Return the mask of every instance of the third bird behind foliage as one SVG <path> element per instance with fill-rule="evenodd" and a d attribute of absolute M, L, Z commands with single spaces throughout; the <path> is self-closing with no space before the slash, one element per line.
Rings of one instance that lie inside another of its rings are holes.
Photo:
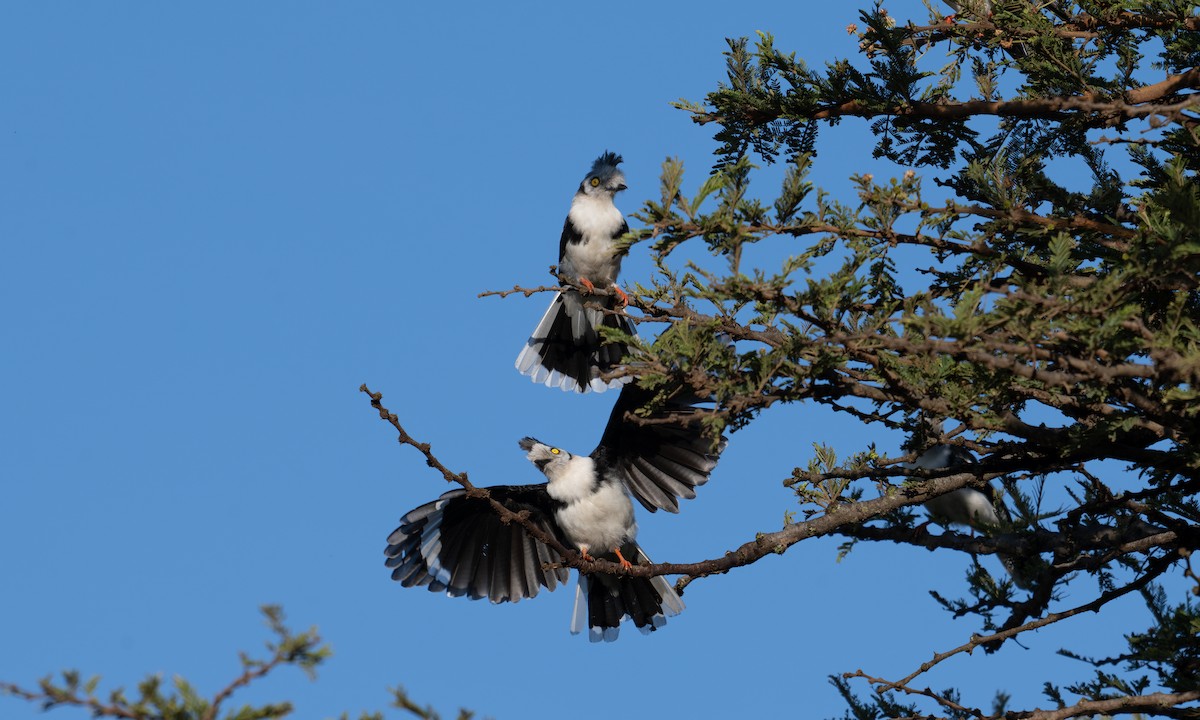
<path fill-rule="evenodd" d="M 1011 516 L 1000 495 L 990 483 L 984 483 L 980 488 L 962 487 L 929 500 L 923 504 L 930 515 L 930 521 L 946 526 L 962 525 L 989 535 L 1002 531 L 1011 524 Z M 957 469 L 966 472 L 979 464 L 970 450 L 954 445 L 937 444 L 931 447 L 918 456 L 912 467 L 925 470 Z M 997 553 L 998 558 L 1017 586 L 1026 589 L 1030 589 L 1029 567 L 1037 563 L 1034 559 L 1019 563 L 1014 557 L 1004 553 Z"/>

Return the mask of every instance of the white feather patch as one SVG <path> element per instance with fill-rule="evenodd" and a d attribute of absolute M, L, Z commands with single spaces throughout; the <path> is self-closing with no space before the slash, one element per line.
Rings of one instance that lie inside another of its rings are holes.
<path fill-rule="evenodd" d="M 924 504 L 930 513 L 950 523 L 964 525 L 976 528 L 995 527 L 999 525 L 1000 521 L 990 500 L 985 494 L 972 488 L 961 488 L 928 501 Z"/>
<path fill-rule="evenodd" d="M 565 249 L 564 264 L 569 264 L 577 274 L 599 285 L 614 283 L 619 272 L 621 259 L 615 252 L 614 235 L 620 231 L 625 221 L 621 213 L 612 202 L 610 196 L 575 195 L 568 216 L 572 224 L 582 237 L 580 243 L 568 243 Z"/>
<path fill-rule="evenodd" d="M 577 586 L 570 630 L 571 634 L 579 634 L 588 624 L 588 604 L 587 599 L 589 587 L 589 582 L 587 576 L 580 574 Z"/>
<path fill-rule="evenodd" d="M 548 494 L 566 505 L 556 511 L 556 520 L 570 541 L 580 547 L 593 548 L 600 552 L 608 551 L 636 537 L 636 523 L 634 519 L 632 503 L 622 483 L 597 478 L 594 460 L 585 456 L 574 456 L 560 467 L 548 466 L 546 470 L 549 481 L 547 488 Z"/>
<path fill-rule="evenodd" d="M 440 526 L 442 519 L 441 508 L 445 501 L 440 501 L 433 512 L 428 516 L 427 523 L 422 532 L 421 544 L 419 551 L 429 569 L 429 573 L 435 580 L 444 585 L 449 585 L 451 574 L 440 562 L 439 555 L 441 549 Z"/>

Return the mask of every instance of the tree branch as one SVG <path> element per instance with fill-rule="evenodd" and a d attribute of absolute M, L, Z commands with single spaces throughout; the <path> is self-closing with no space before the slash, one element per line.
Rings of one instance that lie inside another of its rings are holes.
<path fill-rule="evenodd" d="M 868 680 L 876 685 L 876 692 L 905 688 L 915 679 L 955 655 L 969 653 L 980 647 L 995 646 L 1005 640 L 1013 638 L 1025 632 L 1047 626 L 1086 612 L 1094 612 L 1110 602 L 1133 591 L 1142 589 L 1154 579 L 1160 576 L 1180 559 L 1176 553 L 1171 553 L 1155 560 L 1141 576 L 1124 586 L 1103 593 L 1094 600 L 1071 609 L 1055 613 L 985 636 L 973 635 L 969 641 L 948 651 L 934 654 L 932 659 L 922 664 L 913 672 L 898 681 Z M 861 670 L 853 673 L 844 673 L 843 678 L 866 677 Z"/>
<path fill-rule="evenodd" d="M 377 410 L 381 419 L 391 424 L 398 433 L 397 441 L 415 448 L 426 458 L 426 464 L 438 471 L 447 482 L 458 484 L 465 488 L 469 497 L 485 499 L 504 523 L 516 523 L 532 536 L 562 555 L 569 566 L 578 567 L 586 565 L 586 562 L 577 562 L 572 558 L 580 556 L 577 551 L 567 548 L 554 537 L 544 531 L 528 519 L 528 514 L 524 512 L 514 512 L 492 498 L 486 488 L 478 488 L 469 481 L 467 473 L 455 473 L 448 468 L 432 453 L 430 444 L 417 441 L 405 431 L 398 421 L 398 417 L 381 404 L 383 393 L 372 393 L 364 383 L 358 389 L 369 396 L 371 400 L 371 406 Z M 617 568 L 621 565 L 612 562 Z"/>
<path fill-rule="evenodd" d="M 1035 710 L 1015 715 L 1023 720 L 1065 720 L 1069 718 L 1087 716 L 1092 717 L 1146 713 L 1184 720 L 1193 720 L 1200 717 L 1200 709 L 1174 707 L 1181 704 L 1200 700 L 1200 691 L 1189 691 L 1177 693 L 1157 693 L 1141 696 L 1128 696 L 1098 700 L 1084 700 L 1068 707 L 1051 710 Z"/>
<path fill-rule="evenodd" d="M 1101 100 L 1089 95 L 1016 100 L 974 100 L 937 103 L 914 101 L 897 105 L 880 105 L 857 100 L 852 100 L 832 106 L 800 112 L 784 112 L 782 108 L 760 109 L 741 109 L 741 120 L 760 126 L 785 117 L 803 120 L 825 120 L 847 117 L 873 118 L 882 116 L 920 120 L 963 120 L 981 116 L 991 116 L 1035 120 L 1050 120 L 1083 119 L 1086 127 L 1098 127 L 1112 125 L 1119 121 L 1156 116 L 1174 119 L 1181 117 L 1181 112 L 1200 106 L 1200 99 L 1190 96 L 1179 102 L 1165 105 L 1151 104 L 1149 99 L 1137 103 L 1114 100 Z M 721 113 L 696 111 L 693 119 L 700 125 L 714 123 L 726 124 L 731 120 Z M 1175 86 L 1170 78 L 1153 86 L 1162 89 Z"/>

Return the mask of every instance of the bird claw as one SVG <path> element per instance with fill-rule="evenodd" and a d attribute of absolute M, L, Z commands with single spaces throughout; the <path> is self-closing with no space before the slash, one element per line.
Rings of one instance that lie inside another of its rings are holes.
<path fill-rule="evenodd" d="M 627 307 L 629 303 L 629 299 L 626 293 L 618 286 L 614 284 L 612 288 L 618 297 L 623 307 Z"/>
<path fill-rule="evenodd" d="M 631 562 L 626 559 L 622 554 L 619 548 L 614 548 L 614 551 L 622 568 L 626 570 L 630 570 L 633 566 Z"/>
<path fill-rule="evenodd" d="M 590 293 L 594 293 L 595 287 L 593 283 L 589 280 L 581 276 L 579 279 L 579 283 Z"/>

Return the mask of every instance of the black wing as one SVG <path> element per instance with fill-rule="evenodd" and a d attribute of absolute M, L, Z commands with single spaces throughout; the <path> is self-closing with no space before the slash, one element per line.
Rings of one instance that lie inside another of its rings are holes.
<path fill-rule="evenodd" d="M 559 253 L 559 263 L 561 264 L 566 254 L 566 250 L 568 243 L 573 244 L 579 244 L 582 240 L 582 235 L 575 227 L 568 214 L 564 222 L 563 230 L 560 238 Z"/>
<path fill-rule="evenodd" d="M 519 523 L 504 524 L 487 499 L 466 497 L 466 490 L 449 491 L 436 500 L 416 508 L 402 517 L 400 526 L 389 535 L 385 551 L 387 567 L 393 568 L 392 577 L 406 587 L 427 585 L 430 591 L 444 591 L 455 597 L 466 595 L 473 599 L 487 597 L 495 603 L 535 597 L 541 587 L 553 590 L 568 579 L 568 569 L 542 570 L 542 564 L 561 561 L 559 553 L 531 537 Z M 487 488 L 493 498 L 514 512 L 529 511 L 529 521 L 554 537 L 563 538 L 553 519 L 554 500 L 546 493 L 545 484 L 522 486 L 497 486 Z"/>
<path fill-rule="evenodd" d="M 694 488 L 706 482 L 726 444 L 723 437 L 714 451 L 710 439 L 701 432 L 698 409 L 687 398 L 677 397 L 648 417 L 653 423 L 641 424 L 625 416 L 646 404 L 655 394 L 630 383 L 623 388 L 614 407 L 599 445 L 592 454 L 602 472 L 617 472 L 635 498 L 651 513 L 661 509 L 671 512 L 679 512 L 678 498 L 695 498 Z"/>

